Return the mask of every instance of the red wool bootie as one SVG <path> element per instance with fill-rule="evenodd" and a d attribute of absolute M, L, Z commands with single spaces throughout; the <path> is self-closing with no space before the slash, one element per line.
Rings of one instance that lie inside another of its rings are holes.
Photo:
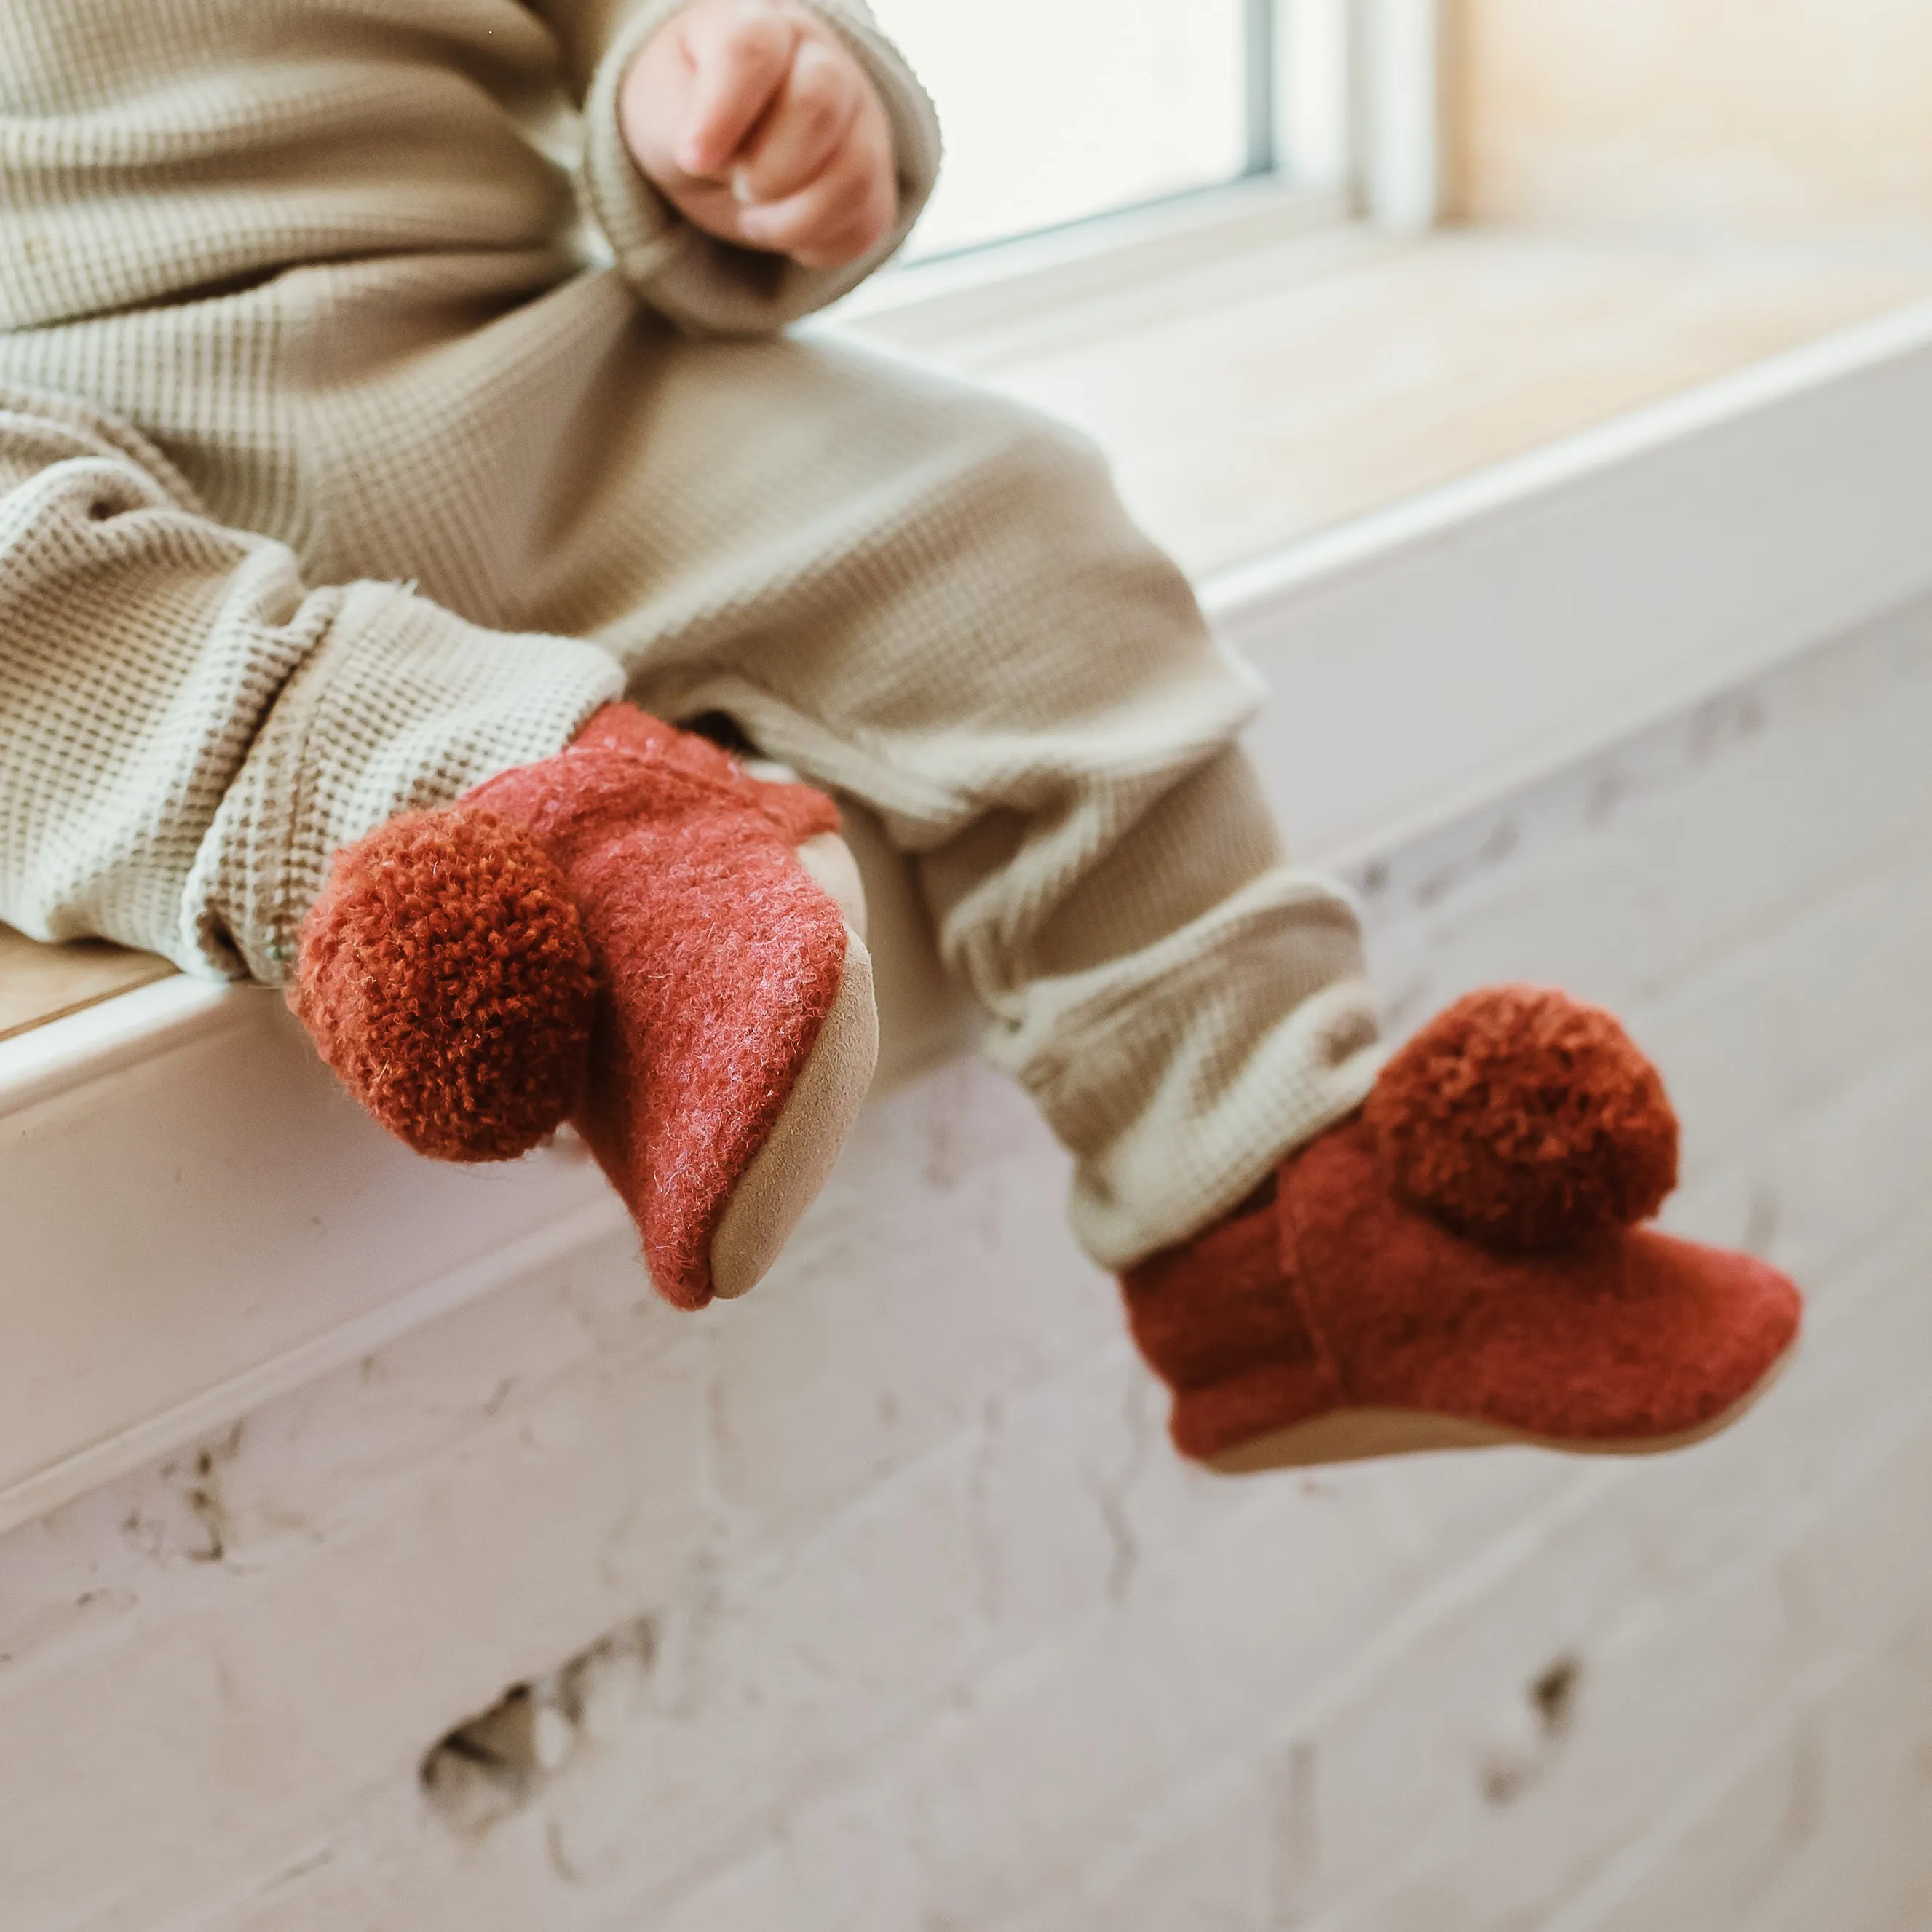
<path fill-rule="evenodd" d="M 871 1082 L 878 1041 L 859 881 L 832 801 L 803 784 L 762 782 L 716 746 L 623 705 L 611 705 L 560 755 L 493 778 L 450 807 L 400 817 L 338 856 L 326 889 L 304 924 L 290 1001 L 337 1076 L 382 1124 L 422 1154 L 464 1162 L 515 1158 L 572 1120 L 637 1220 L 652 1281 L 668 1300 L 688 1309 L 746 1292 L 764 1272 L 826 1176 Z"/>
<path fill-rule="evenodd" d="M 1796 1346 L 1802 1312 L 1798 1290 L 1765 1264 L 1642 1227 L 1676 1183 L 1677 1124 L 1657 1072 L 1610 1015 L 1541 989 L 1507 986 L 1472 994 L 1444 1011 L 1389 1062 L 1363 1109 L 1288 1156 L 1264 1189 L 1191 1242 L 1154 1256 L 1122 1276 L 1130 1324 L 1143 1354 L 1174 1392 L 1171 1432 L 1182 1452 L 1229 1474 L 1424 1450 L 1525 1443 L 1584 1453 L 1643 1454 L 1688 1445 L 1726 1427 L 1762 1395 Z"/>

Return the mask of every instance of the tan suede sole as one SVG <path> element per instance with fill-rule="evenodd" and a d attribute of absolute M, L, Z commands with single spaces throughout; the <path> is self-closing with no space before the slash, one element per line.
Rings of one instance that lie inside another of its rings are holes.
<path fill-rule="evenodd" d="M 730 1196 L 714 1233 L 710 1253 L 714 1294 L 721 1300 L 736 1299 L 750 1291 L 772 1266 L 800 1218 L 821 1190 L 868 1093 L 878 1058 L 878 1026 L 869 953 L 859 936 L 848 928 L 845 967 L 837 994 L 812 1052 L 770 1132 Z"/>
<path fill-rule="evenodd" d="M 1412 1454 L 1511 1446 L 1536 1448 L 1572 1454 L 1631 1456 L 1660 1454 L 1693 1446 L 1723 1432 L 1754 1407 L 1778 1381 L 1796 1352 L 1794 1344 L 1740 1401 L 1694 1430 L 1666 1436 L 1622 1438 L 1546 1437 L 1448 1414 L 1391 1408 L 1363 1408 L 1340 1410 L 1258 1437 L 1203 1462 L 1219 1474 L 1235 1475 Z"/>
<path fill-rule="evenodd" d="M 839 908 L 847 927 L 848 954 L 839 990 L 814 1048 L 768 1138 L 730 1197 L 714 1234 L 710 1256 L 715 1296 L 729 1300 L 747 1294 L 770 1268 L 798 1221 L 823 1187 L 870 1088 L 878 1060 L 879 1034 L 871 959 L 864 941 L 867 914 L 862 880 L 850 849 L 836 833 L 825 833 L 795 848 L 800 864 Z M 788 778 L 794 776 L 780 767 L 769 768 Z"/>

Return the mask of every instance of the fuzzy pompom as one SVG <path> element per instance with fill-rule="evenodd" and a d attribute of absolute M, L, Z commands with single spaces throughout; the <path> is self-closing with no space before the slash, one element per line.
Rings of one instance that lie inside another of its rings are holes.
<path fill-rule="evenodd" d="M 526 832 L 486 812 L 448 809 L 403 816 L 338 855 L 330 880 L 302 930 L 298 976 L 288 997 L 325 1058 L 355 1096 L 386 1126 L 418 1152 L 465 1162 L 515 1158 L 552 1133 L 579 1103 L 585 1084 L 598 983 L 577 909 L 559 871 Z"/>
<path fill-rule="evenodd" d="M 1460 1233 L 1501 1250 L 1556 1250 L 1610 1228 L 1652 1216 L 1676 1183 L 1678 1126 L 1658 1072 L 1612 1015 L 1548 989 L 1508 986 L 1474 992 L 1447 1008 L 1395 1054 L 1382 1072 L 1366 1108 L 1397 1196 Z"/>

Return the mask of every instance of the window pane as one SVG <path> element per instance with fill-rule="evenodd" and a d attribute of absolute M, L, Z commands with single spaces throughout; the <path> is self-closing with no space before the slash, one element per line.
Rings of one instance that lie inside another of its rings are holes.
<path fill-rule="evenodd" d="M 1239 176 L 1247 157 L 1245 0 L 874 0 L 874 12 L 934 95 L 946 140 L 947 157 L 939 189 L 914 239 L 910 253 L 926 255 L 1050 226 Z"/>

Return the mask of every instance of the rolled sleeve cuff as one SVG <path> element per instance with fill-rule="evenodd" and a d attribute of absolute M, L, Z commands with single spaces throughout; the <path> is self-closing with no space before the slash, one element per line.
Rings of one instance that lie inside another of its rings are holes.
<path fill-rule="evenodd" d="M 300 923 L 323 885 L 335 854 L 401 812 L 446 806 L 497 772 L 560 752 L 598 709 L 622 696 L 624 680 L 616 660 L 598 646 L 568 638 L 485 631 L 395 585 L 364 581 L 318 596 L 322 634 L 279 695 L 204 838 L 182 896 L 182 938 L 167 953 L 190 972 L 280 983 L 294 968 Z"/>
<path fill-rule="evenodd" d="M 622 139 L 618 106 L 622 81 L 635 56 L 688 0 L 649 0 L 628 16 L 594 71 L 586 100 L 586 144 L 580 185 L 586 213 L 607 240 L 618 269 L 646 303 L 689 334 L 746 338 L 770 334 L 836 300 L 862 281 L 902 245 L 923 208 L 938 176 L 940 140 L 932 101 L 891 44 L 863 15 L 826 0 L 815 0 L 811 8 L 851 50 L 880 93 L 890 122 L 898 175 L 898 217 L 890 234 L 865 258 L 836 269 L 810 269 L 781 256 L 744 249 L 712 237 L 686 220 L 638 167 Z"/>

